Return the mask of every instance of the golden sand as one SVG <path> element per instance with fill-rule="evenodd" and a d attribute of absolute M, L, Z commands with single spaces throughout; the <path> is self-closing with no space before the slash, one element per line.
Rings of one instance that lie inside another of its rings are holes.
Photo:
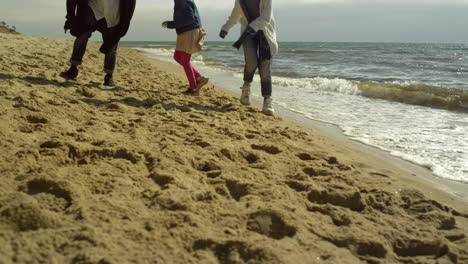
<path fill-rule="evenodd" d="M 265 116 L 255 107 L 244 107 L 231 95 L 210 85 L 198 97 L 181 94 L 187 87 L 186 81 L 163 64 L 144 57 L 134 50 L 120 48 L 116 78 L 118 88 L 101 86 L 103 57 L 98 51 L 98 44 L 90 44 L 77 82 L 65 81 L 57 74 L 67 68 L 72 41 L 0 34 L 0 263 L 338 263 L 468 263 L 468 211 L 466 203 L 448 195 L 437 193 L 404 171 L 384 160 L 278 117 Z"/>

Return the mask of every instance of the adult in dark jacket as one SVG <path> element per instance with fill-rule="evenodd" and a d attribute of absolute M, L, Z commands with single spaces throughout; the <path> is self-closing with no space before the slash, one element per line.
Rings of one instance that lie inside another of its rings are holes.
<path fill-rule="evenodd" d="M 70 69 L 61 73 L 61 76 L 67 79 L 75 79 L 78 75 L 78 66 L 82 64 L 82 60 L 86 50 L 87 43 L 93 32 L 97 30 L 102 33 L 103 44 L 99 50 L 105 54 L 104 69 L 106 75 L 104 79 L 104 85 L 110 86 L 114 86 L 113 77 L 116 61 L 118 43 L 122 37 L 126 35 L 135 9 L 136 0 L 67 0 L 66 4 L 67 8 L 66 22 L 64 27 L 65 33 L 69 30 L 72 35 L 76 37 L 74 44 L 72 55 L 70 60 L 71 64 Z"/>

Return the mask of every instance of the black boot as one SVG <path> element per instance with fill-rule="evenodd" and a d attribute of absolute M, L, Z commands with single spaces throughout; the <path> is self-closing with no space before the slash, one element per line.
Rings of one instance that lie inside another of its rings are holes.
<path fill-rule="evenodd" d="M 113 80 L 113 75 L 111 74 L 106 74 L 105 78 L 104 79 L 104 85 L 107 86 L 115 86 L 115 84 Z"/>
<path fill-rule="evenodd" d="M 76 76 L 77 77 L 79 72 L 77 66 L 75 65 L 71 65 L 71 66 L 67 71 L 60 73 L 60 76 L 68 80 L 76 80 Z"/>

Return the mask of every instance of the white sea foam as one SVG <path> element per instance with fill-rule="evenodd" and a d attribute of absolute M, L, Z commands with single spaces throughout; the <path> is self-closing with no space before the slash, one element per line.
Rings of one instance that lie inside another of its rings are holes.
<path fill-rule="evenodd" d="M 159 48 L 135 48 L 135 49 L 143 52 L 150 57 L 155 57 L 153 58 L 161 59 L 166 61 L 171 60 L 175 49 Z"/>
<path fill-rule="evenodd" d="M 314 78 L 303 78 L 295 79 L 280 77 L 275 77 L 273 80 L 273 84 L 279 86 L 285 87 L 300 88 L 310 89 L 317 92 L 329 92 L 345 94 L 350 95 L 357 95 L 360 93 L 357 86 L 350 81 L 342 79 L 334 78 L 336 79 L 330 79 L 318 77 Z"/>
<path fill-rule="evenodd" d="M 359 96 L 354 96 L 352 86 L 345 82 L 329 80 L 330 81 L 313 82 L 309 85 L 294 80 L 287 82 L 282 80 L 277 82 L 274 91 L 276 100 L 281 102 L 282 106 L 317 120 L 323 120 L 337 125 L 342 128 L 345 134 L 354 140 L 373 146 L 388 152 L 393 155 L 430 169 L 438 176 L 457 181 L 468 182 L 468 142 L 465 138 L 468 133 L 468 127 L 465 123 L 468 119 L 467 114 L 378 100 L 374 100 Z M 336 87 L 337 83 L 342 83 L 344 87 Z"/>
<path fill-rule="evenodd" d="M 295 91 L 306 92 L 330 93 L 334 93 L 350 95 L 359 95 L 360 92 L 357 86 L 352 82 L 347 80 L 335 78 L 336 79 L 330 79 L 318 77 L 316 78 L 299 78 L 273 77 L 273 85 L 278 87 L 295 89 Z M 235 73 L 235 77 L 242 78 L 243 74 L 239 73 Z M 259 77 L 255 75 L 255 80 L 258 81 Z"/>
<path fill-rule="evenodd" d="M 174 48 L 134 48 L 143 52 L 147 55 L 147 56 L 166 61 L 173 62 L 174 62 L 173 57 L 175 50 Z M 204 60 L 203 55 L 199 54 L 194 54 L 192 57 L 192 63 L 198 65 L 207 65 L 207 64 Z"/>

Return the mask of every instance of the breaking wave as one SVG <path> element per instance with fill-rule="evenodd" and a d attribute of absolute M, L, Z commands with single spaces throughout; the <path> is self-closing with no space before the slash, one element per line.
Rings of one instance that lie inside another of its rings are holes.
<path fill-rule="evenodd" d="M 360 82 L 361 83 L 356 83 L 361 95 L 366 97 L 410 104 L 456 111 L 468 112 L 468 91 L 459 89 L 450 89 L 452 88 L 434 86 L 418 83 L 405 84 L 397 83 Z"/>
<path fill-rule="evenodd" d="M 368 97 L 366 98 L 379 99 L 402 103 L 449 110 L 456 111 L 468 112 L 468 91 L 459 89 L 454 89 L 417 83 L 406 84 L 398 83 L 381 83 L 369 81 L 351 81 L 339 78 L 331 79 L 318 77 L 314 78 L 303 78 L 297 79 L 278 77 L 273 80 L 275 85 L 286 87 L 306 88 L 313 92 L 329 92 Z"/>

